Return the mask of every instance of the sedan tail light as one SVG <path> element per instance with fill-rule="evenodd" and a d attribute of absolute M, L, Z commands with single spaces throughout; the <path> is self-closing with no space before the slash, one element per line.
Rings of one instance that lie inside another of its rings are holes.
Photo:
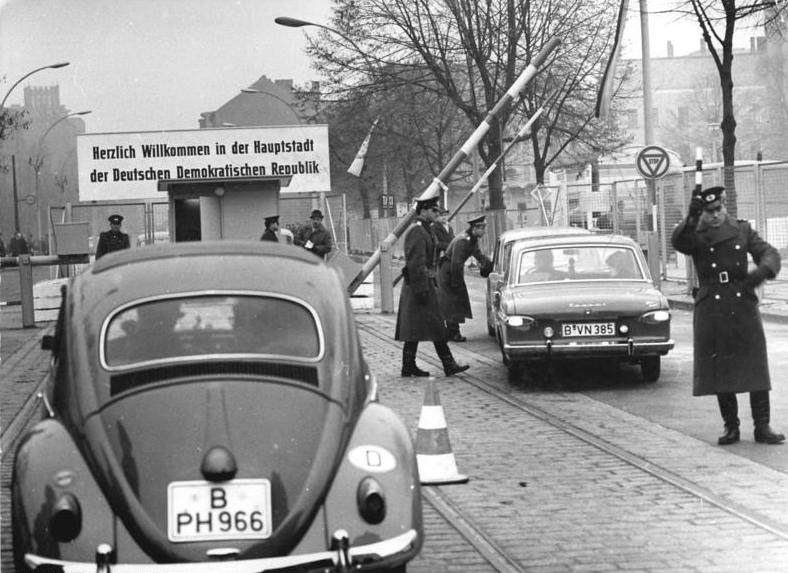
<path fill-rule="evenodd" d="M 50 532 L 53 538 L 62 543 L 74 540 L 80 534 L 82 523 L 82 514 L 81 507 L 76 497 L 70 493 L 64 493 L 57 498 L 53 507 L 52 513 L 49 520 Z"/>
<path fill-rule="evenodd" d="M 371 524 L 378 524 L 384 520 L 386 513 L 386 502 L 381 485 L 373 477 L 366 477 L 360 483 L 357 492 L 357 503 L 360 514 L 364 520 Z"/>

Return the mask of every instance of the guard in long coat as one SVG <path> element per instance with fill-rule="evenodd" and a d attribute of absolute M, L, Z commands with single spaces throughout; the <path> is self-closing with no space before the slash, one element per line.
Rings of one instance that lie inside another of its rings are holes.
<path fill-rule="evenodd" d="M 405 266 L 403 270 L 404 283 L 401 289 L 395 335 L 395 340 L 404 341 L 401 376 L 429 376 L 428 372 L 420 369 L 416 364 L 416 357 L 419 341 L 432 341 L 443 365 L 445 374 L 449 376 L 467 370 L 470 366 L 457 364 L 447 344 L 447 331 L 440 310 L 436 288 L 436 262 L 435 258 L 436 240 L 430 228 L 438 213 L 437 198 L 416 202 L 417 219 L 415 223 L 408 231 L 404 239 Z"/>
<path fill-rule="evenodd" d="M 468 220 L 468 229 L 453 239 L 439 261 L 438 272 L 439 298 L 441 311 L 445 319 L 449 334 L 449 341 L 462 342 L 467 339 L 461 334 L 459 325 L 465 322 L 465 318 L 472 318 L 472 313 L 467 286 L 465 282 L 465 263 L 472 256 L 476 259 L 482 271 L 481 275 L 486 276 L 492 268 L 492 261 L 480 251 L 479 240 L 484 234 L 486 227 L 485 215 Z"/>
<path fill-rule="evenodd" d="M 130 248 L 130 240 L 128 235 L 120 230 L 124 217 L 118 214 L 112 214 L 108 219 L 110 226 L 110 230 L 101 232 L 98 240 L 95 257 L 97 260 L 107 253 Z"/>
<path fill-rule="evenodd" d="M 755 427 L 754 438 L 759 443 L 780 443 L 785 435 L 774 432 L 769 425 L 770 419 L 769 392 L 771 388 L 768 366 L 766 343 L 755 288 L 765 280 L 774 278 L 780 270 L 781 263 L 778 251 L 760 237 L 747 221 L 734 219 L 726 213 L 724 187 L 711 187 L 692 197 L 688 218 L 676 227 L 672 236 L 672 244 L 677 251 L 692 256 L 699 280 L 694 307 L 694 357 L 693 396 L 716 394 L 726 431 L 718 440 L 719 445 L 733 444 L 740 439 L 736 392 L 750 392 L 750 403 Z M 748 252 L 758 268 L 748 272 Z"/>

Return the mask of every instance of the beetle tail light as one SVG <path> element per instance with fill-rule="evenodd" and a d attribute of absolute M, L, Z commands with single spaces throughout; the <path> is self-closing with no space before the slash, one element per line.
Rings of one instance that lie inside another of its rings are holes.
<path fill-rule="evenodd" d="M 62 543 L 72 541 L 79 535 L 82 525 L 82 511 L 78 500 L 72 493 L 64 493 L 58 497 L 54 504 L 49 523 L 50 532 L 53 538 Z"/>
<path fill-rule="evenodd" d="M 384 520 L 386 513 L 386 502 L 381 485 L 373 477 L 366 477 L 360 482 L 357 492 L 357 505 L 360 514 L 365 521 L 371 524 L 378 524 Z"/>

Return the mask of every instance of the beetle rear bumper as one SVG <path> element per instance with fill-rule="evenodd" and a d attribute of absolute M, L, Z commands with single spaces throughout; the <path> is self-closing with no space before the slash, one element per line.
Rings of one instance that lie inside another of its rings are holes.
<path fill-rule="evenodd" d="M 420 546 L 419 536 L 417 530 L 411 529 L 404 533 L 384 541 L 351 547 L 341 547 L 337 549 L 308 554 L 235 561 L 214 561 L 199 563 L 159 564 L 114 564 L 104 567 L 93 562 L 69 562 L 46 558 L 31 554 L 25 556 L 26 564 L 35 571 L 74 573 L 242 573 L 275 572 L 279 570 L 310 569 L 321 568 L 328 571 L 364 571 L 383 564 L 394 565 L 414 557 Z"/>

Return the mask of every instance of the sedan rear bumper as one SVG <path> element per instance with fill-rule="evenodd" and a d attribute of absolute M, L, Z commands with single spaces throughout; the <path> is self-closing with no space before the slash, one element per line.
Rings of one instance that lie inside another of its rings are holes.
<path fill-rule="evenodd" d="M 598 341 L 566 341 L 546 340 L 536 343 L 516 344 L 504 343 L 502 348 L 505 355 L 511 360 L 559 357 L 623 357 L 621 358 L 667 354 L 674 346 L 674 339 L 657 341 L 612 340 Z"/>
<path fill-rule="evenodd" d="M 26 563 L 34 571 L 73 573 L 100 573 L 104 572 L 119 573 L 242 573 L 275 572 L 281 570 L 309 569 L 322 568 L 327 571 L 343 571 L 351 569 L 355 571 L 365 571 L 372 568 L 378 568 L 382 565 L 391 566 L 398 564 L 415 556 L 420 546 L 419 534 L 416 530 L 411 529 L 404 533 L 384 541 L 351 547 L 340 547 L 336 549 L 309 554 L 236 561 L 214 561 L 198 563 L 160 564 L 113 564 L 105 567 L 92 562 L 69 562 L 46 558 L 31 554 L 25 556 Z"/>

